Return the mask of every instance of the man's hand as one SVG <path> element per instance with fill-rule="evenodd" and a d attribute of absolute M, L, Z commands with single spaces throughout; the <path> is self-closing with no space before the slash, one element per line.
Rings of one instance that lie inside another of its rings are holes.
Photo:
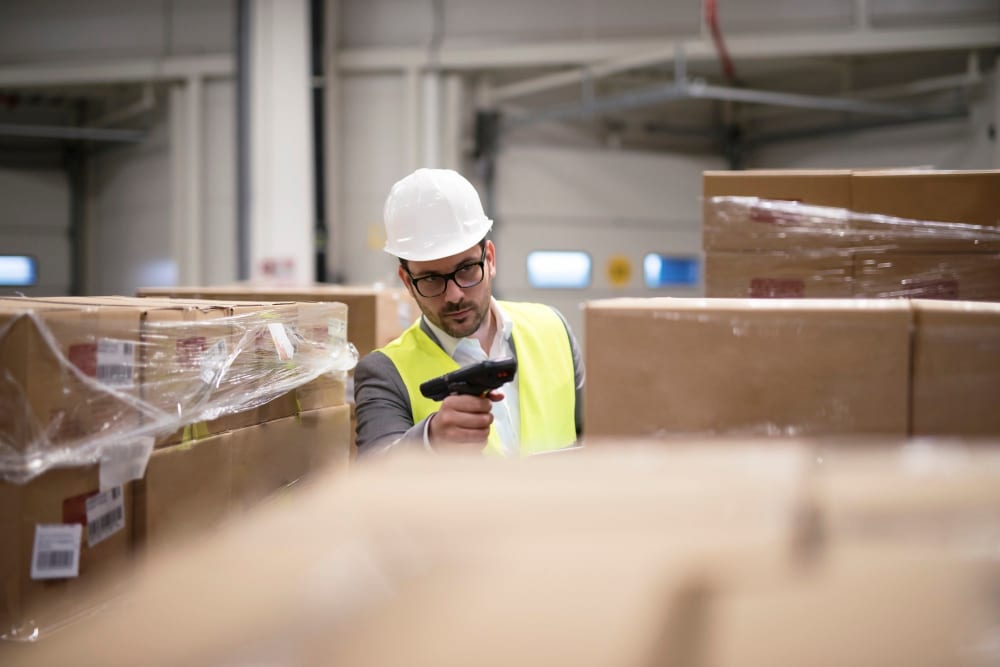
<path fill-rule="evenodd" d="M 483 396 L 453 394 L 443 400 L 439 409 L 430 419 L 428 435 L 432 446 L 454 444 L 471 445 L 481 448 L 486 444 L 493 418 L 491 411 L 491 403 L 502 400 L 504 396 L 500 391 L 492 391 Z"/>

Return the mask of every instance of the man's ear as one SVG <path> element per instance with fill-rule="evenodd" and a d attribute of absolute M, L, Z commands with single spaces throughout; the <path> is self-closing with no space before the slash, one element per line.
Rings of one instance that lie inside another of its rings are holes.
<path fill-rule="evenodd" d="M 486 240 L 486 257 L 490 270 L 490 277 L 495 279 L 496 273 L 496 269 L 495 246 L 491 240 Z"/>

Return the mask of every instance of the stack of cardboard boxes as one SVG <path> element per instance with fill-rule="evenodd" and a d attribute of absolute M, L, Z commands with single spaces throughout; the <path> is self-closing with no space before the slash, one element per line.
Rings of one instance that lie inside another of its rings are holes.
<path fill-rule="evenodd" d="M 38 645 L 25 665 L 63 664 L 81 655 L 100 665 L 246 664 L 453 665 L 879 665 L 996 664 L 995 568 L 991 556 L 1000 505 L 1000 461 L 995 450 L 936 447 L 852 450 L 801 439 L 777 446 L 750 441 L 667 448 L 646 441 L 506 463 L 444 456 L 382 461 L 313 488 L 206 542 L 150 562 L 130 580 L 128 603 Z"/>
<path fill-rule="evenodd" d="M 1000 171 L 962 172 L 916 171 L 785 170 L 761 171 L 705 172 L 703 179 L 703 237 L 706 295 L 710 297 L 904 297 L 1000 301 Z"/>
<path fill-rule="evenodd" d="M 585 361 L 587 372 L 584 419 L 587 437 L 656 434 L 777 435 L 1000 436 L 1000 414 L 993 401 L 1000 392 L 1000 303 L 895 299 L 662 299 L 596 300 L 585 305 Z"/>
<path fill-rule="evenodd" d="M 259 303 L 64 297 L 57 299 L 0 299 L 0 532 L 3 536 L 0 551 L 0 635 L 22 637 L 43 632 L 88 610 L 80 606 L 79 590 L 103 572 L 111 572 L 138 549 L 155 548 L 211 526 L 285 488 L 319 468 L 345 465 L 350 455 L 350 411 L 345 401 L 346 372 L 355 362 L 346 341 L 347 311 L 345 304 Z"/>
<path fill-rule="evenodd" d="M 355 286 L 320 284 L 304 287 L 288 287 L 239 283 L 225 286 L 181 287 L 150 287 L 138 289 L 138 295 L 147 297 L 190 298 L 213 300 L 291 301 L 298 302 L 341 302 L 348 307 L 350 314 L 347 336 L 356 349 L 360 358 L 394 339 L 413 323 L 421 312 L 406 289 L 399 287 L 369 286 Z M 351 422 L 352 452 L 356 449 L 354 443 L 356 422 L 353 397 L 353 373 L 348 377 L 347 401 L 351 408 Z"/>
<path fill-rule="evenodd" d="M 1000 414 L 989 402 L 1000 390 L 1000 302 L 1000 239 L 1000 172 L 793 170 L 704 173 L 704 234 L 706 299 L 599 300 L 585 305 L 585 357 L 588 375 L 585 405 L 587 436 L 712 433 L 774 435 L 1000 436 Z"/>
<path fill-rule="evenodd" d="M 183 287 L 151 287 L 139 289 L 138 295 L 148 297 L 193 298 L 197 299 L 314 302 L 341 302 L 348 307 L 350 314 L 347 336 L 357 349 L 360 357 L 386 344 L 414 322 L 420 313 L 408 292 L 401 287 L 380 287 L 329 285 L 315 285 L 308 287 L 290 287 L 244 284 L 227 286 Z"/>

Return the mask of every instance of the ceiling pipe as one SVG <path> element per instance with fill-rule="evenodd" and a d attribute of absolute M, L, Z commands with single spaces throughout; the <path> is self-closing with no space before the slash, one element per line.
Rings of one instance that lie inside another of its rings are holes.
<path fill-rule="evenodd" d="M 717 0 L 704 0 L 704 19 L 709 28 L 714 46 L 715 46 L 724 75 L 727 81 L 732 84 L 737 82 L 734 65 L 726 48 L 718 20 Z"/>

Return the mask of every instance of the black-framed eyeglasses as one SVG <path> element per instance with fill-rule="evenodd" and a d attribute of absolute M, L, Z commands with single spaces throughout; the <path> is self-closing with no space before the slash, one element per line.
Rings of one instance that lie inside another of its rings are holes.
<path fill-rule="evenodd" d="M 410 271 L 406 270 L 416 291 L 425 298 L 431 298 L 439 296 L 445 292 L 449 281 L 454 281 L 459 288 L 465 289 L 473 287 L 481 283 L 484 278 L 484 267 L 486 250 L 484 246 L 481 259 L 475 262 L 464 264 L 451 273 L 443 274 L 430 274 L 418 277 L 414 277 Z"/>

